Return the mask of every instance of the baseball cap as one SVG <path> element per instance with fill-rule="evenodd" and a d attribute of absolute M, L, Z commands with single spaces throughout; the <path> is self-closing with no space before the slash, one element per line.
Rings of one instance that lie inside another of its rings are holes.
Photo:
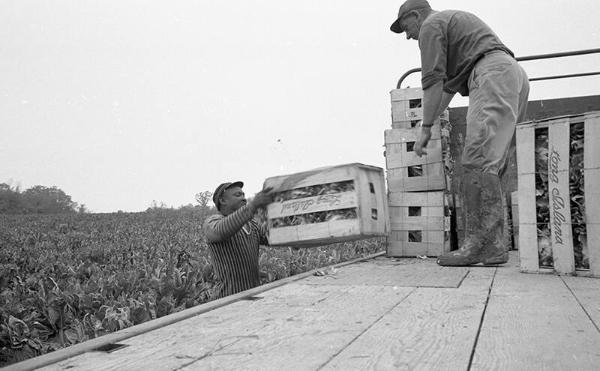
<path fill-rule="evenodd" d="M 409 12 L 415 10 L 428 8 L 431 9 L 431 7 L 427 0 L 406 0 L 401 6 L 399 10 L 397 18 L 390 27 L 391 32 L 400 33 L 404 32 L 400 24 L 400 21 L 403 16 Z"/>
<path fill-rule="evenodd" d="M 242 188 L 244 185 L 244 183 L 240 181 L 237 181 L 233 182 L 227 182 L 223 183 L 218 186 L 213 194 L 213 201 L 218 211 L 220 208 L 220 203 L 219 201 L 225 191 L 226 190 L 233 187 L 238 187 Z"/>

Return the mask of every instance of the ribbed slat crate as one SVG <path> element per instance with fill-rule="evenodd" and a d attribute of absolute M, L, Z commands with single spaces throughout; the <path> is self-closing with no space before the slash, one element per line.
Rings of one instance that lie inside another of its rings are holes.
<path fill-rule="evenodd" d="M 444 163 L 442 157 L 444 144 L 441 134 L 442 130 L 439 125 L 433 125 L 432 130 L 432 136 L 427 147 L 427 155 L 418 157 L 414 151 L 414 146 L 419 134 L 419 128 L 409 129 L 391 129 L 385 131 L 386 163 L 388 188 L 390 192 L 429 191 L 445 190 L 447 182 Z"/>
<path fill-rule="evenodd" d="M 527 122 L 518 125 L 516 130 L 517 144 L 519 227 L 519 250 L 521 271 L 534 272 L 553 271 L 560 274 L 583 274 L 575 269 L 573 237 L 583 237 L 578 235 L 574 236 L 571 214 L 571 200 L 575 195 L 571 193 L 569 180 L 570 166 L 571 125 L 583 123 L 584 132 L 583 159 L 585 222 L 590 275 L 600 276 L 600 144 L 600 112 L 591 112 L 586 114 L 555 118 L 537 122 Z M 553 259 L 553 269 L 540 268 L 538 252 L 538 230 L 536 200 L 536 151 L 548 150 L 548 174 L 547 185 L 549 196 L 550 230 L 550 242 Z M 544 149 L 536 149 L 536 129 L 548 129 L 548 147 Z"/>
<path fill-rule="evenodd" d="M 307 247 L 388 235 L 389 231 L 389 221 L 383 168 L 354 163 L 317 169 L 305 172 L 268 178 L 264 183 L 264 187 L 274 187 L 276 192 L 275 201 L 267 206 L 268 232 L 268 239 L 271 246 Z"/>
<path fill-rule="evenodd" d="M 415 256 L 438 256 L 450 250 L 450 214 L 449 201 L 444 191 L 437 192 L 392 192 L 388 195 L 391 233 L 388 242 L 387 255 L 400 257 Z"/>
<path fill-rule="evenodd" d="M 404 89 L 395 89 L 390 92 L 391 100 L 392 129 L 406 129 L 416 127 L 423 117 L 422 102 L 423 92 L 421 88 L 408 88 Z M 436 124 L 440 124 L 440 119 L 447 122 L 449 119 L 449 115 L 448 110 L 445 110 L 438 120 L 436 120 Z"/>

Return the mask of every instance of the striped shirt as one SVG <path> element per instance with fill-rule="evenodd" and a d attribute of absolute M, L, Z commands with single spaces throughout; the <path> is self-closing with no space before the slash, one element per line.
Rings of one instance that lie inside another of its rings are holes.
<path fill-rule="evenodd" d="M 219 281 L 213 294 L 214 299 L 225 297 L 260 285 L 259 272 L 259 245 L 268 245 L 265 230 L 261 229 L 258 223 L 252 219 L 254 215 L 248 205 L 244 205 L 234 212 L 226 216 L 219 214 L 208 217 L 204 224 L 205 234 L 216 275 Z"/>

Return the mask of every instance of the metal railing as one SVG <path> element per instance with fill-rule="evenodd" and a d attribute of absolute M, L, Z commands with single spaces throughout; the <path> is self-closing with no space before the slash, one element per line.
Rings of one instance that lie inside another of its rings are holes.
<path fill-rule="evenodd" d="M 518 61 L 525 61 L 545 59 L 591 54 L 600 53 L 600 47 L 595 49 L 590 49 L 566 52 L 554 53 L 537 55 L 518 57 L 514 58 Z M 591 72 L 571 74 L 540 77 L 530 78 L 529 81 L 536 81 L 557 79 L 588 76 L 600 75 L 600 71 L 595 72 Z M 421 68 L 414 68 L 409 70 L 401 76 L 396 86 L 399 90 L 403 81 L 411 74 L 421 71 Z"/>

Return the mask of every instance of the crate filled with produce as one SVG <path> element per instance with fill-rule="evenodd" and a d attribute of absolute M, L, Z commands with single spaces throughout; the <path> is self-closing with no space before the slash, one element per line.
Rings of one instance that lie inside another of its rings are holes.
<path fill-rule="evenodd" d="M 518 124 L 516 129 L 518 178 L 518 222 L 520 266 L 523 272 L 536 272 L 551 271 L 561 274 L 588 274 L 600 277 L 600 147 L 597 143 L 600 139 L 600 112 L 590 112 L 585 114 L 568 116 Z"/>
<path fill-rule="evenodd" d="M 268 241 L 271 246 L 309 247 L 387 235 L 389 230 L 389 221 L 383 168 L 354 163 L 317 169 L 288 175 L 272 177 L 265 180 L 264 187 L 273 187 L 275 191 L 274 202 L 267 206 Z"/>

